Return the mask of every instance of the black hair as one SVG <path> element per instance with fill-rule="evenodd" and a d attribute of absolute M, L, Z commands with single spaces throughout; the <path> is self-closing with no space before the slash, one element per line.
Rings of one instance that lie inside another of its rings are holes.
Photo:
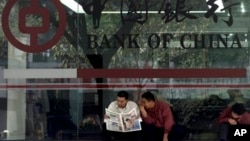
<path fill-rule="evenodd" d="M 126 91 L 119 91 L 117 95 L 119 97 L 124 97 L 127 101 L 129 97 L 129 95 L 127 91 Z"/>
<path fill-rule="evenodd" d="M 246 108 L 245 108 L 244 104 L 240 103 L 236 103 L 232 105 L 232 111 L 238 115 L 241 115 L 245 113 L 246 112 Z"/>
<path fill-rule="evenodd" d="M 144 92 L 146 93 L 143 93 L 141 97 L 146 99 L 148 101 L 155 101 L 155 97 L 153 93 L 149 92 Z"/>

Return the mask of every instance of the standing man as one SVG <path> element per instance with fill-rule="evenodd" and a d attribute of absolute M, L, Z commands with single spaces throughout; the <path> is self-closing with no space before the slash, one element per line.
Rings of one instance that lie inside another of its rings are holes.
<path fill-rule="evenodd" d="M 151 92 L 145 92 L 141 97 L 141 102 L 139 107 L 140 109 L 141 115 L 143 122 L 144 123 L 142 128 L 143 132 L 143 137 L 145 137 L 144 141 L 169 141 L 169 134 L 174 124 L 174 120 L 170 105 L 168 103 L 161 101 L 156 100 L 154 96 Z"/>
<path fill-rule="evenodd" d="M 228 141 L 228 135 L 230 128 L 230 126 L 235 125 L 250 125 L 250 113 L 246 112 L 246 108 L 245 108 L 244 104 L 240 103 L 236 103 L 229 107 L 228 107 L 224 110 L 222 112 L 219 117 L 218 116 L 217 122 L 219 125 L 219 133 L 220 141 Z"/>
<path fill-rule="evenodd" d="M 117 95 L 116 101 L 111 102 L 108 107 L 108 110 L 117 113 L 129 113 L 131 110 L 136 109 L 137 114 L 138 114 L 136 118 L 140 118 L 140 112 L 137 104 L 129 99 L 129 95 L 127 91 L 119 91 Z M 104 140 L 107 141 L 112 141 L 112 138 L 119 139 L 125 139 L 129 141 L 138 141 L 139 139 L 140 131 L 124 132 L 108 131 L 106 128 L 105 122 L 104 124 L 103 132 L 104 136 Z M 105 113 L 104 118 L 104 120 L 109 118 Z"/>

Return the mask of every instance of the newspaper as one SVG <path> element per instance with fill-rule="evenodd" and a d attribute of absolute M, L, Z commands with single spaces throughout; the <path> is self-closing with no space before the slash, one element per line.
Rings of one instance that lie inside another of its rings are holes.
<path fill-rule="evenodd" d="M 125 113 L 118 113 L 111 111 L 107 109 L 105 109 L 106 113 L 106 115 L 110 118 L 106 119 L 105 118 L 106 125 L 106 129 L 111 131 L 124 132 L 129 132 L 141 130 L 141 123 L 140 125 L 141 119 L 138 115 L 135 108 L 130 111 L 131 112 Z"/>

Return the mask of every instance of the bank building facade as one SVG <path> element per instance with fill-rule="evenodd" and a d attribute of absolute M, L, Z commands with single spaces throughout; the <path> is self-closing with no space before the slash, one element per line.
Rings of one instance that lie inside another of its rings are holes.
<path fill-rule="evenodd" d="M 115 101 L 118 91 L 128 91 L 130 100 L 139 103 L 143 93 L 147 91 L 154 93 L 157 99 L 170 103 L 173 109 L 177 124 L 182 125 L 186 130 L 182 141 L 192 140 L 197 141 L 214 141 L 219 140 L 218 133 L 218 126 L 216 121 L 222 111 L 235 103 L 243 103 L 248 111 L 250 107 L 250 51 L 249 47 L 250 35 L 250 2 L 246 0 L 156 0 L 152 1 L 146 0 L 12 0 L 0 0 L 0 121 L 0 140 L 74 140 L 101 141 L 105 110 L 111 101 Z"/>

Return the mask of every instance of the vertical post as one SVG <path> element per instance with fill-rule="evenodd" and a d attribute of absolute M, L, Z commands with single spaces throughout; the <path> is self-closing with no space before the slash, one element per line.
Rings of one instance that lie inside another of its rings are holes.
<path fill-rule="evenodd" d="M 90 62 L 96 70 L 97 69 L 102 69 L 103 67 L 103 58 L 102 56 L 98 54 L 98 55 L 93 54 L 91 55 L 87 55 L 88 58 Z M 98 99 L 98 112 L 97 110 L 99 117 L 102 117 L 103 115 L 102 107 L 103 105 L 103 90 L 101 89 L 97 89 Z M 97 83 L 102 83 L 104 82 L 104 78 L 96 78 L 96 83 L 99 84 Z"/>
<path fill-rule="evenodd" d="M 8 132 L 7 136 L 7 140 L 25 139 L 25 135 L 26 127 L 25 129 L 26 117 L 26 90 L 22 89 L 16 90 L 18 89 L 8 89 L 7 92 L 7 128 Z M 8 68 L 11 69 L 25 69 L 26 67 L 26 53 L 19 50 L 14 47 L 10 44 L 8 44 Z M 13 80 L 9 79 L 7 82 L 8 85 L 21 84 L 26 83 L 26 79 Z M 26 38 L 22 38 L 22 42 L 23 41 L 29 40 Z"/>

